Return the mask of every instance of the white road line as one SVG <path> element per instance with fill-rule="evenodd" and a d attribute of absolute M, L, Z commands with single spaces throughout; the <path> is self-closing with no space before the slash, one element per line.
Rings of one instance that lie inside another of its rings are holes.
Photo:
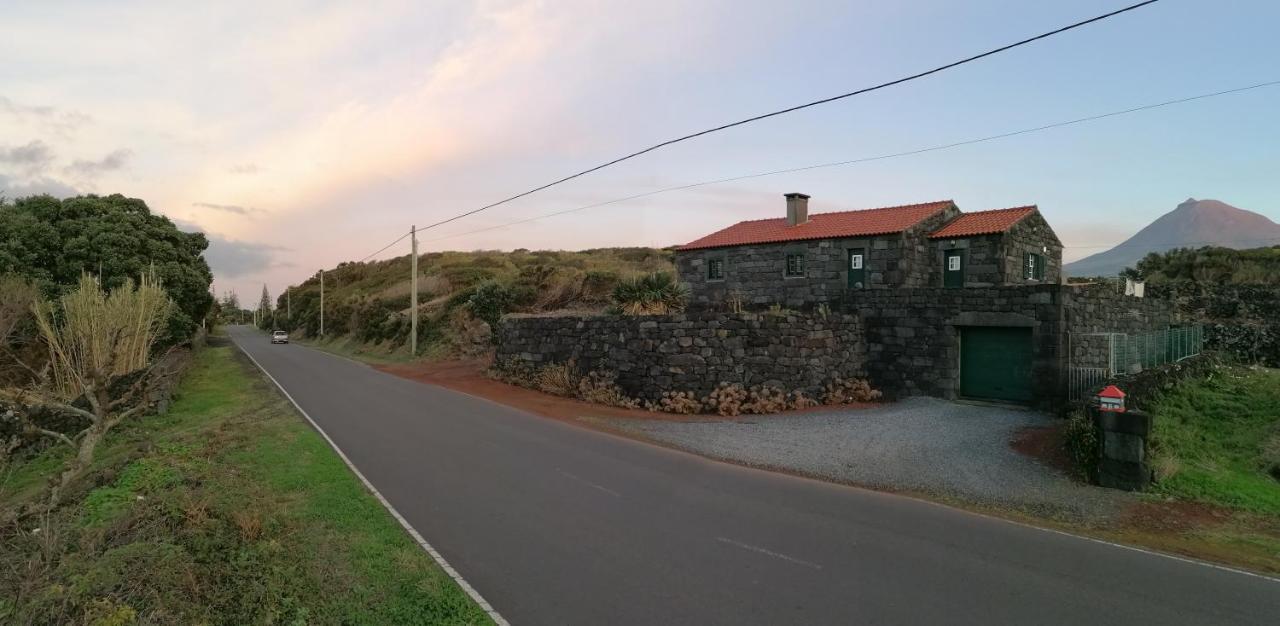
<path fill-rule="evenodd" d="M 738 547 L 743 549 L 762 554 L 796 564 L 819 570 L 823 568 L 818 564 L 796 558 L 760 547 L 740 542 L 724 537 L 717 537 L 716 540 L 720 542 Z"/>
<path fill-rule="evenodd" d="M 278 381 L 246 350 L 240 344 L 233 341 L 239 350 L 254 363 L 308 421 L 312 426 L 326 441 L 364 485 L 388 511 L 423 550 L 472 598 L 497 626 L 510 626 L 509 622 L 499 614 L 487 600 L 461 576 L 433 546 L 423 538 L 395 508 L 360 471 L 320 426 L 298 403 Z"/>
<path fill-rule="evenodd" d="M 556 471 L 561 474 L 589 486 L 619 498 L 622 497 L 620 493 L 572 474 L 557 467 Z"/>

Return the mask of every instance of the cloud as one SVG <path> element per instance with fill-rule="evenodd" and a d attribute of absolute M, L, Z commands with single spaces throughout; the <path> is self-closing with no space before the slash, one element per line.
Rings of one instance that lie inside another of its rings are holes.
<path fill-rule="evenodd" d="M 125 149 L 116 149 L 97 161 L 88 160 L 76 160 L 64 169 L 70 174 L 82 178 L 92 178 L 101 174 L 121 169 L 125 166 L 128 160 L 132 155 L 132 151 Z"/>
<path fill-rule="evenodd" d="M 245 163 L 241 164 L 236 164 L 227 169 L 230 173 L 235 174 L 250 175 L 259 173 L 260 169 L 258 165 L 254 163 Z"/>
<path fill-rule="evenodd" d="M 192 206 L 242 215 L 248 215 L 263 212 L 256 208 L 237 205 L 221 204 L 202 202 L 193 202 Z"/>
<path fill-rule="evenodd" d="M 33 122 L 62 135 L 67 135 L 92 121 L 92 117 L 77 111 L 65 111 L 48 105 L 27 105 L 16 102 L 4 96 L 0 96 L 0 114 L 6 114 L 22 121 Z"/>
<path fill-rule="evenodd" d="M 230 239 L 219 235 L 208 232 L 197 224 L 183 220 L 170 218 L 180 230 L 188 232 L 203 232 L 210 245 L 203 255 L 215 275 L 222 278 L 232 278 L 254 274 L 276 267 L 289 267 L 293 264 L 277 260 L 277 253 L 287 251 L 287 248 L 268 244 Z"/>
<path fill-rule="evenodd" d="M 47 144 L 38 140 L 34 140 L 26 144 L 13 147 L 0 146 L 0 164 L 12 165 L 14 169 L 23 171 L 27 176 L 33 176 L 44 171 L 53 159 L 52 151 Z"/>
<path fill-rule="evenodd" d="M 16 182 L 4 174 L 0 174 L 0 194 L 11 199 L 29 196 L 45 194 L 60 198 L 72 197 L 82 194 L 78 190 L 67 184 L 55 179 L 42 176 L 20 182 Z"/>

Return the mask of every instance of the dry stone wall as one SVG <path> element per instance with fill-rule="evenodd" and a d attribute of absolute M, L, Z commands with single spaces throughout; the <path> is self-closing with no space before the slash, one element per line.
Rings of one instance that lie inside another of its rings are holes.
<path fill-rule="evenodd" d="M 785 391 L 803 390 L 811 399 L 821 397 L 825 384 L 834 378 L 848 379 L 865 376 L 865 346 L 861 322 L 851 315 L 692 313 L 666 316 L 505 316 L 498 325 L 498 345 L 495 364 L 499 369 L 533 367 L 572 362 L 580 375 L 593 371 L 616 372 L 618 385 L 630 396 L 656 402 L 664 391 L 691 391 L 703 397 L 722 382 L 742 384 L 745 388 L 768 383 Z"/>

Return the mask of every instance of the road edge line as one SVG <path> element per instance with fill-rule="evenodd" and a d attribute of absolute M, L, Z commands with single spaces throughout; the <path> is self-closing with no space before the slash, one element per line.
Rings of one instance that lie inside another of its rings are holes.
<path fill-rule="evenodd" d="M 410 536 L 494 622 L 498 626 L 510 626 L 509 622 L 472 586 L 448 562 L 399 512 L 363 474 L 311 416 L 307 413 L 280 383 L 250 354 L 238 343 L 233 341 L 238 350 L 244 355 L 270 380 L 298 411 L 325 440 L 349 468 L 361 481 L 366 488 L 396 520 Z"/>

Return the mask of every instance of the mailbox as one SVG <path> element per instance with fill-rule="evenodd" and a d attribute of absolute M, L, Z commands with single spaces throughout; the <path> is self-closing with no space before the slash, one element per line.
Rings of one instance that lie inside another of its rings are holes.
<path fill-rule="evenodd" d="M 1110 385 L 1097 394 L 1099 410 L 1109 412 L 1124 412 L 1125 408 L 1124 403 L 1125 393 L 1114 385 Z"/>

